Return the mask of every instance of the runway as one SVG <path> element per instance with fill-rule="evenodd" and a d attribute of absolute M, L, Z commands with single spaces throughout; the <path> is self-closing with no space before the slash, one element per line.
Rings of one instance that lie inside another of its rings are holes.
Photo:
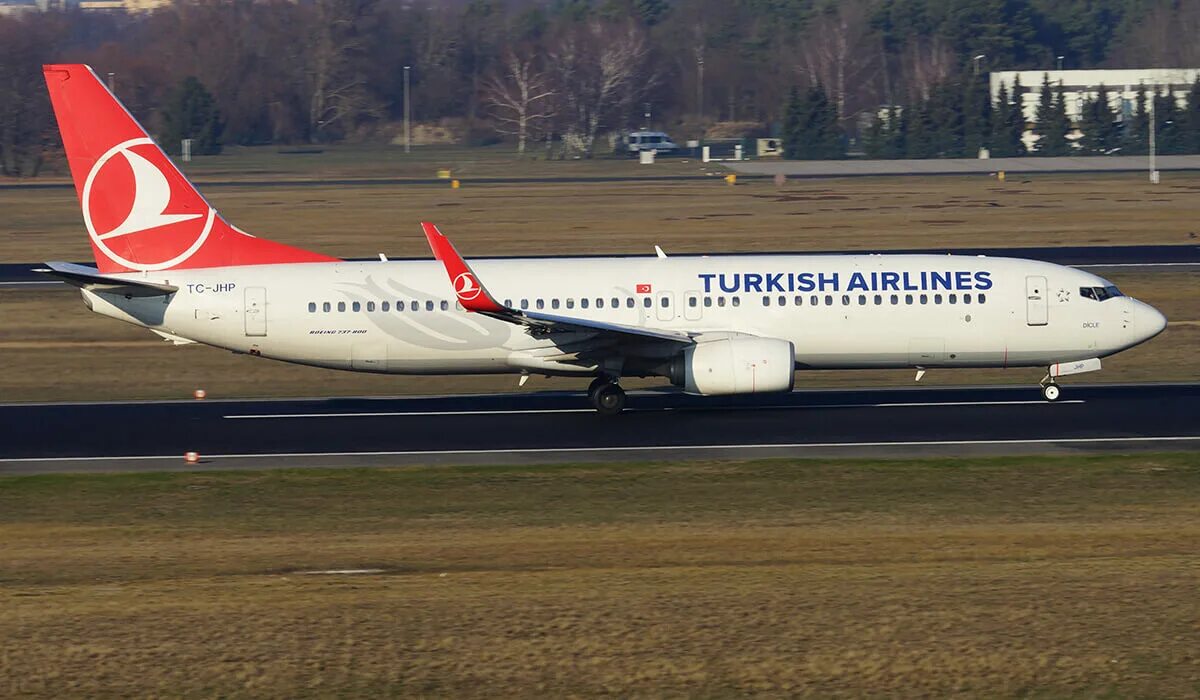
<path fill-rule="evenodd" d="M 1129 268 L 1151 270 L 1191 269 L 1200 265 L 1200 244 L 1177 245 L 1085 246 L 939 249 L 903 249 L 880 251 L 814 251 L 734 252 L 709 254 L 708 258 L 734 255 L 833 255 L 878 252 L 893 254 L 921 253 L 926 254 L 953 254 L 970 256 L 1011 257 L 1040 260 L 1057 264 L 1085 268 L 1102 275 L 1106 269 Z M 32 270 L 43 266 L 42 262 L 0 263 L 0 289 L 69 288 L 63 283 Z M 516 256 L 474 256 L 473 260 L 510 259 L 515 257 L 556 259 L 561 256 L 548 254 Z M 575 257 L 615 257 L 604 255 L 580 255 Z M 398 261 L 429 258 L 395 258 L 391 261 Z M 80 265 L 93 266 L 92 262 L 76 262 Z"/>
<path fill-rule="evenodd" d="M 627 413 L 610 419 L 594 415 L 581 394 L 551 393 L 413 398 L 354 398 L 305 400 L 203 401 L 0 405 L 0 475 L 80 471 L 147 471 L 188 469 L 661 460 L 681 458 L 968 455 L 1130 450 L 1192 450 L 1200 446 L 1200 384 L 1066 386 L 1058 403 L 1044 403 L 1034 386 L 849 390 L 805 390 L 779 395 L 703 398 L 663 392 L 631 392 Z M 195 450 L 205 459 L 198 467 L 185 464 L 181 456 Z"/>

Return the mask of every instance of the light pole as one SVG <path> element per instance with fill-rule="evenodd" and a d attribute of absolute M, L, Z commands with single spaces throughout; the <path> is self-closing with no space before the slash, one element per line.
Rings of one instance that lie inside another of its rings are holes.
<path fill-rule="evenodd" d="M 115 73 L 111 71 L 107 73 L 107 80 L 108 88 L 110 92 L 115 92 Z"/>
<path fill-rule="evenodd" d="M 1149 106 L 1149 181 L 1153 184 L 1158 184 L 1159 180 L 1159 174 L 1156 168 L 1156 125 L 1155 102 L 1152 96 Z"/>
<path fill-rule="evenodd" d="M 1062 72 L 1063 68 L 1063 62 L 1065 57 L 1063 55 L 1059 55 L 1056 57 L 1057 61 L 1057 70 Z"/>
<path fill-rule="evenodd" d="M 987 56 L 984 54 L 980 54 L 973 57 L 974 69 L 974 75 L 976 76 L 980 75 L 980 62 Z"/>
<path fill-rule="evenodd" d="M 703 117 L 703 92 L 704 70 L 704 63 L 703 56 L 697 51 L 697 69 L 698 73 L 697 84 L 697 115 L 702 121 Z"/>
<path fill-rule="evenodd" d="M 405 153 L 410 153 L 411 149 L 411 133 L 410 129 L 411 109 L 409 93 L 410 79 L 410 66 L 406 64 L 403 68 L 404 73 L 403 78 L 403 95 L 404 127 L 404 135 Z"/>

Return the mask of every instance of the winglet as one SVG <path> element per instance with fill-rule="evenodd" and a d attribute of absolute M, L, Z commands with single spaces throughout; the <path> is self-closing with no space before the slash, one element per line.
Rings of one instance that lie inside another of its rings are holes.
<path fill-rule="evenodd" d="M 511 311 L 498 303 L 482 285 L 475 274 L 462 258 L 449 240 L 438 229 L 432 222 L 422 222 L 422 227 L 435 258 L 443 263 L 459 302 L 468 311 L 484 313 L 503 313 Z"/>

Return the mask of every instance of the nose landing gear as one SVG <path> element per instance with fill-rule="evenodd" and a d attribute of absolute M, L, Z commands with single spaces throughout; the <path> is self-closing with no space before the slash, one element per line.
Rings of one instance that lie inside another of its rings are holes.
<path fill-rule="evenodd" d="M 1042 385 L 1042 394 L 1044 399 L 1049 402 L 1056 401 L 1060 395 L 1060 388 L 1056 383 L 1050 382 Z"/>
<path fill-rule="evenodd" d="M 611 416 L 621 413 L 625 405 L 626 396 L 624 391 L 616 382 L 616 377 L 601 376 L 593 380 L 588 390 L 589 400 L 600 415 Z"/>

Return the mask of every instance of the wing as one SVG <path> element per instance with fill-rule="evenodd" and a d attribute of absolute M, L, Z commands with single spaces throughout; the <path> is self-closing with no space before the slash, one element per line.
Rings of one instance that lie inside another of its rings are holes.
<path fill-rule="evenodd" d="M 502 305 L 490 294 L 451 243 L 432 223 L 423 222 L 422 226 L 435 258 L 443 263 L 459 301 L 466 310 L 525 327 L 530 334 L 539 337 L 558 332 L 585 332 L 605 334 L 625 339 L 644 341 L 652 340 L 691 345 L 695 341 L 692 335 L 682 332 L 623 325 L 585 319 L 519 310 Z"/>

